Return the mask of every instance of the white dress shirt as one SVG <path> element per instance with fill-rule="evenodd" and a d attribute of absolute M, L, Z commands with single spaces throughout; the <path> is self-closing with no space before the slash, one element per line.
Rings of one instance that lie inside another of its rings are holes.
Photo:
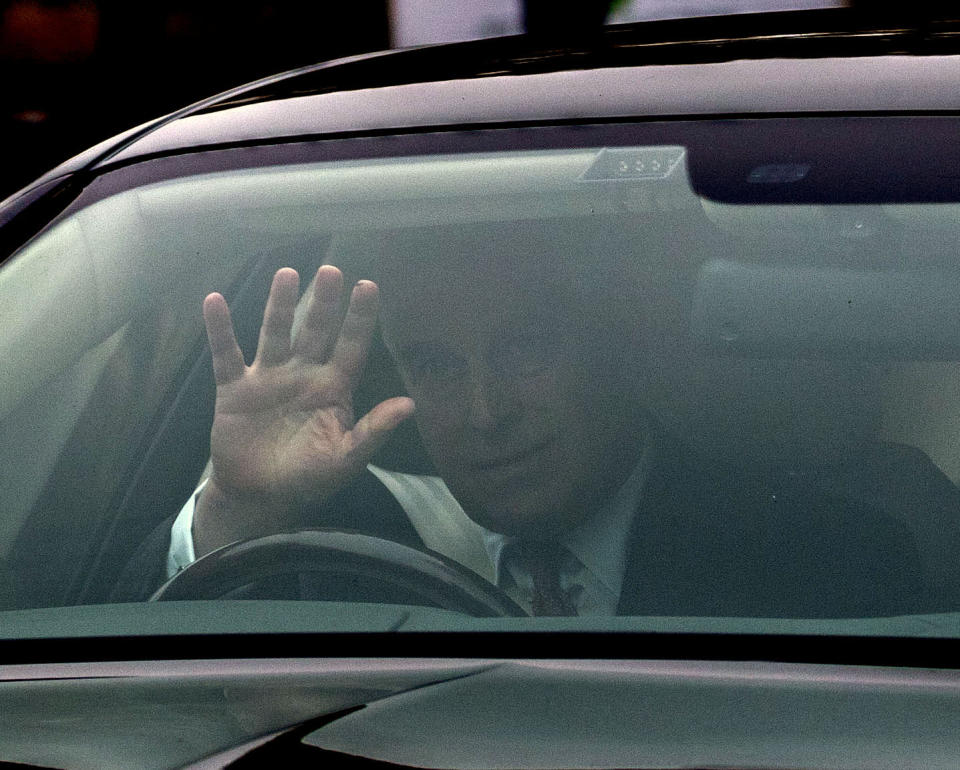
<path fill-rule="evenodd" d="M 485 529 L 470 519 L 439 477 L 399 473 L 371 465 L 367 468 L 388 488 L 406 513 L 425 546 L 459 563 L 500 587 L 527 611 L 531 608 L 533 586 L 531 576 L 510 556 L 514 539 Z M 628 479 L 611 499 L 586 521 L 566 534 L 559 543 L 570 553 L 560 570 L 561 588 L 567 592 L 580 615 L 614 615 L 618 604 L 627 558 L 627 551 L 634 516 L 640 501 L 650 462 L 650 447 L 646 447 Z M 167 563 L 168 578 L 195 560 L 191 528 L 196 501 L 206 482 L 197 489 L 182 508 L 173 525 Z"/>

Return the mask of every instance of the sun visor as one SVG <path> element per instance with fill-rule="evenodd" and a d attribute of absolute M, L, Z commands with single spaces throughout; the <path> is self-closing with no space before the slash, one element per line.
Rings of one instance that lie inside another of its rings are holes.
<path fill-rule="evenodd" d="M 721 131 L 704 125 L 704 134 L 691 142 L 687 160 L 692 188 L 698 196 L 719 202 L 738 204 L 832 204 L 946 203 L 960 201 L 960 144 L 956 140 L 958 124 L 955 118 L 931 116 L 923 118 L 882 116 L 878 117 L 792 118 L 728 122 Z"/>
<path fill-rule="evenodd" d="M 936 271 L 887 272 L 814 267 L 791 267 L 753 264 L 719 259 L 705 263 L 698 276 L 691 319 L 691 335 L 702 352 L 709 355 L 772 357 L 817 357 L 882 358 L 902 360 L 960 360 L 960 272 Z"/>

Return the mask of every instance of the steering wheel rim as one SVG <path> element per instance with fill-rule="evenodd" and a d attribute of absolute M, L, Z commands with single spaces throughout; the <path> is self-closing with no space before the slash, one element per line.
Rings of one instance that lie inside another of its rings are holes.
<path fill-rule="evenodd" d="M 529 615 L 501 590 L 461 565 L 438 553 L 416 549 L 374 536 L 334 529 L 304 529 L 235 542 L 205 555 L 173 576 L 152 595 L 151 601 L 216 599 L 252 583 L 286 575 L 308 574 L 331 578 L 383 583 L 393 591 L 407 592 L 411 598 L 410 604 L 439 608 L 479 617 L 524 617 Z"/>

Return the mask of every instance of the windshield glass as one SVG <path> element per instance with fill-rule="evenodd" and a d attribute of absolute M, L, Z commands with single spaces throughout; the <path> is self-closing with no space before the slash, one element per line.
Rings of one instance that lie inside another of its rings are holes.
<path fill-rule="evenodd" d="M 15 636 L 76 633 L 77 617 L 94 633 L 233 631 L 543 628 L 957 635 L 960 604 L 960 285 L 958 205 L 947 175 L 928 185 L 909 156 L 887 165 L 856 155 L 857 136 L 881 136 L 884 121 L 793 120 L 784 134 L 778 121 L 710 122 L 450 133 L 428 153 L 429 140 L 385 138 L 223 151 L 150 162 L 108 174 L 0 271 L 2 459 L 0 473 L 3 632 Z M 816 156 L 818 139 L 838 128 L 851 155 Z M 735 134 L 746 125 L 771 140 L 745 144 Z"/>

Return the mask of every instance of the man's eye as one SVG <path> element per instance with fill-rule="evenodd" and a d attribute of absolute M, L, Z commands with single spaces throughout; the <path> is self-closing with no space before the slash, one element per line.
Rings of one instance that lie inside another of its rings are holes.
<path fill-rule="evenodd" d="M 443 354 L 436 354 L 414 360 L 408 367 L 416 382 L 444 382 L 452 380 L 460 376 L 466 369 L 465 363 L 457 357 Z"/>
<path fill-rule="evenodd" d="M 493 355 L 493 365 L 499 371 L 505 374 L 524 375 L 537 373 L 546 367 L 552 364 L 556 357 L 557 347 L 555 343 L 545 335 L 525 335 L 509 339 L 497 347 Z"/>

